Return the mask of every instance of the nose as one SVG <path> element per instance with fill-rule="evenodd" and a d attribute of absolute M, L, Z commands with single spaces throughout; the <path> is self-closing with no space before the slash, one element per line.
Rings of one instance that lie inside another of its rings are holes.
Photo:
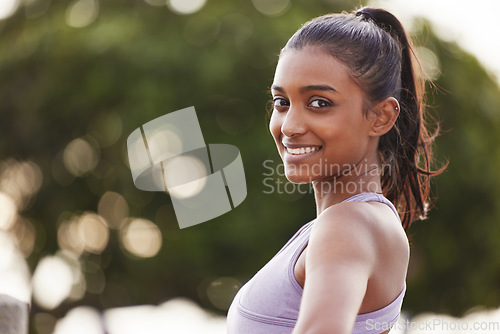
<path fill-rule="evenodd" d="M 306 133 L 307 129 L 303 115 L 301 115 L 300 110 L 290 107 L 286 114 L 286 115 L 282 124 L 281 129 L 282 134 L 288 137 L 292 137 Z"/>

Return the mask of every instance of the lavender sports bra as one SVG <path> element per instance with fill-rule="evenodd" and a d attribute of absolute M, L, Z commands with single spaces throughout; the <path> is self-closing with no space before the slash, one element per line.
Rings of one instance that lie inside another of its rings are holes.
<path fill-rule="evenodd" d="M 230 307 L 227 318 L 227 334 L 290 334 L 293 330 L 297 320 L 303 289 L 294 277 L 294 266 L 299 256 L 307 244 L 314 220 L 303 226 L 267 264 L 259 271 L 239 290 Z M 406 288 L 406 284 L 399 295 L 388 305 L 378 310 L 363 314 L 357 315 L 352 334 L 375 334 L 385 331 L 394 325 L 398 320 Z M 394 212 L 399 220 L 399 216 L 392 203 L 383 196 L 375 193 L 362 193 L 351 197 L 343 202 L 351 202 L 357 201 L 368 202 L 373 201 L 387 204 Z"/>

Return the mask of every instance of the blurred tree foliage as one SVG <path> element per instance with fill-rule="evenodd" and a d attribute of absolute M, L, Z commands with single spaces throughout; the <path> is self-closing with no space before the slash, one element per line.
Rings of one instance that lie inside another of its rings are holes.
<path fill-rule="evenodd" d="M 106 284 L 99 293 L 89 291 L 79 300 L 67 301 L 51 312 L 59 318 L 76 305 L 92 305 L 100 309 L 142 303 L 158 303 L 175 296 L 185 296 L 195 299 L 205 307 L 217 309 L 206 293 L 210 282 L 219 277 L 233 277 L 244 283 L 267 261 L 302 224 L 314 218 L 315 212 L 312 194 L 291 193 L 292 185 L 285 187 L 284 178 L 266 166 L 276 167 L 280 162 L 267 128 L 268 88 L 272 80 L 279 50 L 298 27 L 310 18 L 329 12 L 354 9 L 357 3 L 331 0 L 295 2 L 281 16 L 269 17 L 256 10 L 251 1 L 209 0 L 200 11 L 190 15 L 179 15 L 139 0 L 101 0 L 97 20 L 86 27 L 76 28 L 67 25 L 67 2 L 54 2 L 38 15 L 31 15 L 29 6 L 19 8 L 15 15 L 0 23 L 0 131 L 0 159 L 32 160 L 43 172 L 43 186 L 20 214 L 32 223 L 36 232 L 35 246 L 27 260 L 33 270 L 41 257 L 58 252 L 57 229 L 68 215 L 97 210 L 100 198 L 107 190 L 119 193 L 127 200 L 130 216 L 147 218 L 157 224 L 163 235 L 163 247 L 156 257 L 142 259 L 126 253 L 119 241 L 119 231 L 112 229 L 108 246 L 101 254 L 84 253 L 79 257 L 85 268 L 98 266 L 103 272 Z M 440 41 L 426 23 L 416 28 L 417 40 L 440 67 L 435 87 L 429 86 L 431 110 L 440 119 L 444 134 L 437 140 L 437 158 L 442 162 L 449 158 L 450 166 L 435 184 L 436 206 L 429 219 L 412 227 L 412 259 L 404 308 L 411 313 L 430 311 L 459 314 L 476 305 L 494 307 L 500 305 L 500 247 L 499 175 L 500 96 L 497 84 L 474 58 L 453 44 Z M 248 195 L 245 201 L 233 211 L 206 223 L 179 230 L 168 194 L 143 192 L 134 188 L 127 164 L 126 137 L 137 127 L 157 117 L 192 105 L 196 108 L 206 143 L 231 143 L 240 149 L 247 179 Z M 84 138 L 98 153 L 98 164 L 90 171 L 76 177 L 64 169 L 62 153 L 67 145 L 76 138 Z M 40 311 L 34 303 L 33 313 Z"/>

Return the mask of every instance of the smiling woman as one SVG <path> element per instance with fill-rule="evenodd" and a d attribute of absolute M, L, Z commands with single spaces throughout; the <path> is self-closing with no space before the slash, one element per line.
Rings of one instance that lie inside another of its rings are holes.
<path fill-rule="evenodd" d="M 278 64 L 272 89 L 275 109 L 271 118 L 270 129 L 285 165 L 286 176 L 291 181 L 297 183 L 311 182 L 317 175 L 310 175 L 310 165 L 322 165 L 326 163 L 333 167 L 334 175 L 340 174 L 342 166 L 355 166 L 369 158 L 369 164 L 377 166 L 376 145 L 376 136 L 371 141 L 363 140 L 361 133 L 368 134 L 372 117 L 365 117 L 363 113 L 363 93 L 351 78 L 344 65 L 316 47 L 309 47 L 299 51 L 291 51 L 283 54 Z M 395 107 L 398 102 L 392 99 L 393 107 L 388 110 L 393 113 L 387 118 L 392 126 L 397 113 Z M 324 178 L 332 175 L 324 174 Z M 333 169 L 328 168 L 329 173 Z"/>
<path fill-rule="evenodd" d="M 406 275 L 409 258 L 409 246 L 405 231 L 413 221 L 426 215 L 430 177 L 439 173 L 430 170 L 432 137 L 426 131 L 420 81 L 411 45 L 401 24 L 392 14 L 382 9 L 362 8 L 355 13 L 330 14 L 311 20 L 293 35 L 281 52 L 271 89 L 274 107 L 269 127 L 285 167 L 285 174 L 289 181 L 296 183 L 311 183 L 315 194 L 317 218 L 302 227 L 268 264 L 261 269 L 237 294 L 228 312 L 228 333 L 305 333 L 368 334 L 387 333 L 398 319 L 406 288 Z"/>

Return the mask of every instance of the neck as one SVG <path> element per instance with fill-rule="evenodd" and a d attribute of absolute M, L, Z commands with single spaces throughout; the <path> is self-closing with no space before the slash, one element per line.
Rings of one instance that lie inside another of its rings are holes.
<path fill-rule="evenodd" d="M 333 205 L 341 202 L 348 198 L 360 193 L 369 192 L 373 192 L 382 193 L 380 178 L 380 170 L 378 161 L 373 163 L 363 162 L 358 164 L 336 176 L 313 181 L 314 192 L 317 209 L 317 215 L 321 214 L 325 209 Z"/>

